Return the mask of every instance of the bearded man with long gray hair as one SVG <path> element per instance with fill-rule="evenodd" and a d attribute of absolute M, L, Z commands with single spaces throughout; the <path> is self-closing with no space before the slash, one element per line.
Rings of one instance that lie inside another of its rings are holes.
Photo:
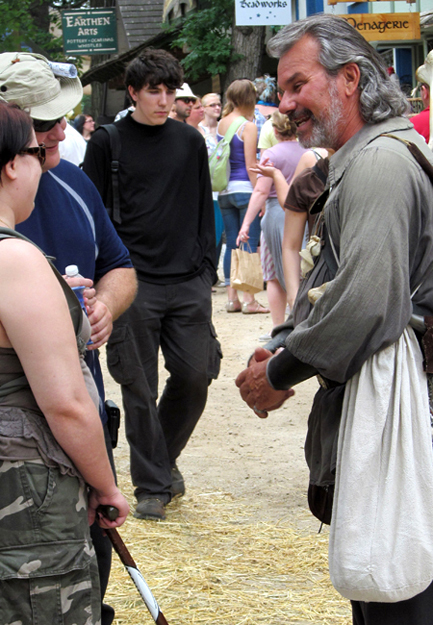
<path fill-rule="evenodd" d="M 404 115 L 408 105 L 398 86 L 390 80 L 380 55 L 345 20 L 329 15 L 316 15 L 283 28 L 268 44 L 269 53 L 279 58 L 278 81 L 283 92 L 279 109 L 297 124 L 299 140 L 304 147 L 322 146 L 337 151 L 330 159 L 328 183 L 318 205 L 322 227 L 321 253 L 312 259 L 312 268 L 303 281 L 292 314 L 268 349 L 257 348 L 248 366 L 236 379 L 243 399 L 263 419 L 295 393 L 291 387 L 317 374 L 321 383 L 310 417 L 305 451 L 310 470 L 309 505 L 315 515 L 331 524 L 330 568 L 332 581 L 337 586 L 331 568 L 341 566 L 341 540 L 350 535 L 356 570 L 371 518 L 361 514 L 350 524 L 338 525 L 340 510 L 349 503 L 367 511 L 369 503 L 362 478 L 342 494 L 343 466 L 343 422 L 353 425 L 355 412 L 346 394 L 368 365 L 387 356 L 404 337 L 413 344 L 412 356 L 418 367 L 402 398 L 412 405 L 422 396 L 422 410 L 418 410 L 419 423 L 409 423 L 423 433 L 419 440 L 426 451 L 428 474 L 415 474 L 414 486 L 422 480 L 426 501 L 433 497 L 433 475 L 426 375 L 423 369 L 423 355 L 417 340 L 426 330 L 424 319 L 433 315 L 433 219 L 432 154 Z M 378 503 L 383 515 L 395 520 L 394 530 L 386 536 L 376 569 L 363 569 L 367 585 L 385 571 L 392 580 L 405 572 L 410 580 L 427 570 L 418 589 L 407 593 L 396 587 L 379 600 L 362 585 L 341 594 L 351 599 L 354 625 L 431 625 L 433 610 L 433 558 L 428 539 L 415 535 L 410 546 L 424 554 L 412 569 L 407 563 L 395 570 L 396 544 L 405 540 L 420 517 L 415 509 L 404 509 L 398 489 L 395 497 Z M 386 428 L 399 429 L 398 418 L 404 414 L 393 405 L 386 405 L 390 422 L 373 441 L 373 431 L 383 395 L 376 404 L 367 403 L 361 417 L 366 445 L 386 446 Z M 387 463 L 382 458 L 381 474 L 371 476 L 371 497 L 383 475 L 385 485 L 401 467 Z M 387 367 L 390 397 L 398 383 L 399 373 L 396 363 Z M 418 444 L 393 451 L 398 459 L 403 453 L 416 463 L 420 450 Z M 349 464 L 359 462 L 360 441 L 349 437 Z M 378 394 L 378 377 L 371 375 L 369 381 L 372 392 L 368 400 Z M 431 530 L 431 510 L 424 517 Z M 331 498 L 336 483 L 333 509 Z M 417 337 L 410 325 L 416 325 Z"/>

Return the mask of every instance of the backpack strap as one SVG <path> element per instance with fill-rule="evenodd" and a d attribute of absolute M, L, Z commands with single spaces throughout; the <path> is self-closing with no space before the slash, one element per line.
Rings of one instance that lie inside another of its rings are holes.
<path fill-rule="evenodd" d="M 392 138 L 399 141 L 405 145 L 418 163 L 429 177 L 430 181 L 431 181 L 433 185 L 433 166 L 418 147 L 417 145 L 412 142 L 390 133 L 384 133 L 379 136 Z"/>
<path fill-rule="evenodd" d="M 112 198 L 112 207 L 107 209 L 110 215 L 110 217 L 116 224 L 121 224 L 119 193 L 119 178 L 118 174 L 119 170 L 119 163 L 121 148 L 120 134 L 115 124 L 106 124 L 99 127 L 103 129 L 108 133 L 110 143 L 111 163 Z"/>
<path fill-rule="evenodd" d="M 25 236 L 12 229 L 0 227 L 0 239 L 11 238 L 17 238 L 32 244 L 44 255 L 51 267 L 64 293 L 72 320 L 76 337 L 79 338 L 81 332 L 83 320 L 83 315 L 80 303 L 75 294 L 64 279 L 53 263 L 51 257 L 47 256 L 38 246 Z"/>
<path fill-rule="evenodd" d="M 382 133 L 379 137 L 388 137 L 399 141 L 404 144 L 421 167 L 428 176 L 433 185 L 433 167 L 417 145 L 412 142 L 390 133 Z M 335 275 L 339 266 L 339 261 L 334 244 L 326 227 L 323 221 L 323 228 L 322 235 L 324 243 L 322 251 L 325 262 L 332 274 Z M 324 207 L 329 197 L 330 189 L 327 189 L 319 196 L 313 204 L 310 210 L 311 214 L 323 213 Z M 315 169 L 316 174 L 320 175 L 318 169 Z"/>
<path fill-rule="evenodd" d="M 225 135 L 224 134 L 224 139 L 226 143 L 230 143 L 240 126 L 244 123 L 248 121 L 245 117 L 241 116 L 232 122 L 232 123 L 229 127 Z"/>
<path fill-rule="evenodd" d="M 327 180 L 327 176 L 318 165 L 319 161 L 312 167 L 312 169 L 316 175 L 323 184 L 324 185 L 326 185 Z M 323 160 L 321 156 L 320 159 L 322 159 Z"/>

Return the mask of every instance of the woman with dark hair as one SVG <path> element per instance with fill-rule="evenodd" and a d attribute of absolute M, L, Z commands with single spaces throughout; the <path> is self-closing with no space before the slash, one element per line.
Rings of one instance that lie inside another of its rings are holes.
<path fill-rule="evenodd" d="M 236 238 L 248 207 L 249 202 L 256 180 L 256 174 L 250 170 L 256 164 L 257 136 L 257 128 L 253 122 L 256 99 L 256 91 L 252 82 L 246 79 L 236 80 L 229 85 L 226 94 L 226 104 L 223 111 L 222 118 L 217 127 L 217 137 L 218 141 L 222 139 L 232 124 L 237 121 L 241 122 L 239 127 L 230 143 L 230 177 L 228 187 L 218 196 L 226 234 L 226 250 L 224 258 L 224 273 L 228 296 L 228 301 L 226 307 L 227 312 L 238 312 L 242 310 L 243 314 L 269 313 L 269 309 L 265 308 L 248 293 L 243 293 L 243 304 L 238 300 L 238 292 L 230 286 L 231 253 L 236 247 Z M 260 235 L 260 224 L 258 214 L 250 229 L 249 250 L 256 253 Z"/>
<path fill-rule="evenodd" d="M 81 114 L 74 119 L 73 127 L 81 134 L 86 141 L 90 139 L 95 129 L 95 123 L 92 116 L 88 115 Z"/>
<path fill-rule="evenodd" d="M 39 249 L 14 231 L 15 224 L 27 219 L 32 211 L 45 157 L 45 145 L 38 146 L 30 117 L 17 107 L 0 102 L 0 297 L 0 553 L 0 623 L 75 623 L 79 625 L 99 622 L 101 605 L 97 564 L 89 530 L 99 505 L 115 506 L 119 511 L 117 521 L 100 520 L 101 527 L 115 527 L 122 524 L 128 512 L 128 505 L 116 486 L 106 452 L 102 428 L 97 409 L 88 392 L 93 392 L 90 371 L 81 368 L 77 345 L 85 345 L 86 337 L 82 313 L 78 301 L 63 279 L 49 264 Z"/>

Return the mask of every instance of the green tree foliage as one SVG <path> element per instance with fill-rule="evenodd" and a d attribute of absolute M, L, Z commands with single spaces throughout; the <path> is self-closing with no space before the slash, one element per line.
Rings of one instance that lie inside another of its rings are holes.
<path fill-rule="evenodd" d="M 59 10 L 79 8 L 85 4 L 87 0 L 0 0 L 0 52 L 26 50 L 30 48 L 35 52 L 39 52 L 48 56 L 53 60 L 64 61 L 62 37 L 55 37 L 49 28 L 55 25 L 61 27 Z"/>
<path fill-rule="evenodd" d="M 213 0 L 198 10 L 189 12 L 182 22 L 168 28 L 168 32 L 173 32 L 175 36 L 171 47 L 178 47 L 188 51 L 187 56 L 181 61 L 190 80 L 196 80 L 206 74 L 215 75 L 220 73 L 224 74 L 227 70 L 229 63 L 240 57 L 233 50 L 231 40 L 234 15 L 234 0 Z"/>
<path fill-rule="evenodd" d="M 24 34 L 25 33 L 26 38 L 34 39 L 36 35 L 37 30 L 30 12 L 30 8 L 33 3 L 33 0 L 0 0 L 0 52 L 20 50 Z"/>

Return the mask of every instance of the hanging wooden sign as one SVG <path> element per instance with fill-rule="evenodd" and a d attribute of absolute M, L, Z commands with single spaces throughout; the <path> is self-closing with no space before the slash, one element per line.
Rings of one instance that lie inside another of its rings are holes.
<path fill-rule="evenodd" d="M 334 5 L 338 3 L 346 3 L 349 1 L 347 0 L 328 0 L 328 5 Z M 409 4 L 413 4 L 417 1 L 415 0 L 406 0 L 406 3 Z M 369 2 L 382 1 L 390 1 L 388 0 L 368 0 Z"/>
<path fill-rule="evenodd" d="M 344 19 L 358 31 L 368 41 L 387 41 L 418 40 L 421 38 L 420 29 L 420 13 L 383 13 L 353 14 L 346 14 L 338 16 Z"/>

